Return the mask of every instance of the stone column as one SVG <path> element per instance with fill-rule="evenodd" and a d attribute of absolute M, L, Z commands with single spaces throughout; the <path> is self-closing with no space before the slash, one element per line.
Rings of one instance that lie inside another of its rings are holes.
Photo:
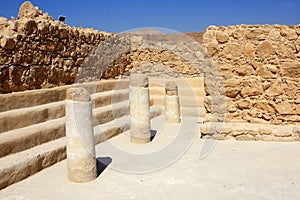
<path fill-rule="evenodd" d="M 97 171 L 95 153 L 94 135 L 93 131 L 92 116 L 92 105 L 91 101 L 90 96 L 87 90 L 81 87 L 76 88 L 71 88 L 67 90 L 66 105 L 66 128 L 67 150 L 67 159 L 68 179 L 73 182 L 86 182 L 91 181 L 97 177 Z"/>
<path fill-rule="evenodd" d="M 180 118 L 180 108 L 178 92 L 178 88 L 175 82 L 167 82 L 165 86 L 165 93 L 166 91 L 165 98 L 165 103 L 166 121 L 169 123 L 180 123 L 181 119 Z"/>
<path fill-rule="evenodd" d="M 137 143 L 141 144 L 150 142 L 151 133 L 150 124 L 150 113 L 149 96 L 148 79 L 147 75 L 143 74 L 131 74 L 130 79 L 129 92 L 130 112 L 130 116 L 131 120 L 130 127 L 131 143 Z"/>

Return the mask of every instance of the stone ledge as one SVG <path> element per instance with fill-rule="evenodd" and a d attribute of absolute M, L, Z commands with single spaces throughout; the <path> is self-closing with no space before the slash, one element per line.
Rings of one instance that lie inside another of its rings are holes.
<path fill-rule="evenodd" d="M 208 138 L 220 140 L 234 140 L 257 141 L 281 141 L 285 142 L 290 141 L 300 141 L 300 126 L 294 125 L 278 125 L 262 124 L 240 123 L 229 123 L 213 122 L 209 122 L 203 124 L 200 129 L 202 138 Z"/>

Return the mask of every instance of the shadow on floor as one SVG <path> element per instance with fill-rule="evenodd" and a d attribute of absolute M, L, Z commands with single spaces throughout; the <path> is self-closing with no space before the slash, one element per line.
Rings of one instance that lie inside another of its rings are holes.
<path fill-rule="evenodd" d="M 157 132 L 157 130 L 151 130 L 150 142 L 151 141 L 154 139 L 154 138 Z"/>
<path fill-rule="evenodd" d="M 97 171 L 97 176 L 99 176 L 107 167 L 112 161 L 112 158 L 110 157 L 98 157 L 97 159 L 96 157 Z"/>

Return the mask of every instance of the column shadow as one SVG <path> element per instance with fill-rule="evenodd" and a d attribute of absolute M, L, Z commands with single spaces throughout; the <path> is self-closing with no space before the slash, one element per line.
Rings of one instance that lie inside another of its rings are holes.
<path fill-rule="evenodd" d="M 150 134 L 151 132 L 150 141 L 152 141 L 153 140 L 157 133 L 157 130 L 151 130 Z"/>
<path fill-rule="evenodd" d="M 103 172 L 112 161 L 112 158 L 110 157 L 100 157 L 96 158 L 97 173 L 97 177 Z"/>

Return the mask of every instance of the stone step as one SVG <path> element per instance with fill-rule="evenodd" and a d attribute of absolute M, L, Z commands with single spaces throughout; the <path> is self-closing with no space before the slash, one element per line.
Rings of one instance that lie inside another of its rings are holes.
<path fill-rule="evenodd" d="M 114 103 L 116 103 L 130 99 L 129 98 L 129 90 L 127 89 L 122 89 L 120 90 L 116 90 L 103 92 L 92 94 L 91 96 L 93 107 L 96 108 L 105 106 L 110 105 Z"/>
<path fill-rule="evenodd" d="M 41 144 L 65 136 L 65 117 L 60 118 L 54 119 L 36 124 L 31 125 L 1 133 L 0 136 L 0 157 L 1 157 L 27 149 Z M 115 104 L 100 108 L 101 109 L 95 109 L 95 114 L 100 123 L 105 123 L 109 121 L 124 115 L 128 115 L 128 102 L 120 102 L 120 104 Z"/>
<path fill-rule="evenodd" d="M 204 108 L 204 98 L 202 97 L 184 96 L 180 96 L 179 99 L 181 108 L 182 107 L 196 107 Z M 155 95 L 151 95 L 153 96 L 150 96 L 150 105 L 155 105 L 155 104 L 164 106 L 165 102 L 164 101 L 164 96 Z"/>
<path fill-rule="evenodd" d="M 0 158 L 0 177 L 1 175 L 0 184 L 0 190 L 12 184 L 20 181 L 36 173 L 41 170 L 50 166 L 66 158 L 66 149 L 65 147 L 66 141 L 65 137 L 31 148 L 21 152 Z"/>
<path fill-rule="evenodd" d="M 54 119 L 63 117 L 65 114 L 65 101 L 58 101 L 60 102 L 55 102 L 37 106 L 19 109 L 12 110 L 0 113 L 0 133 L 1 133 L 28 126 L 40 123 Z"/>
<path fill-rule="evenodd" d="M 65 115 L 65 100 L 62 101 L 54 102 L 46 104 L 30 107 L 16 109 L 0 113 L 0 133 L 5 132 L 24 127 L 44 122 L 50 120 L 62 117 Z M 113 103 L 117 103 L 121 101 L 128 100 L 128 89 L 117 90 L 97 93 L 91 95 L 94 105 L 97 109 L 97 107 L 109 105 Z"/>
<path fill-rule="evenodd" d="M 65 136 L 65 117 L 56 119 L 37 124 L 10 131 L 0 134 L 0 157 L 19 152 L 33 147 Z"/>
<path fill-rule="evenodd" d="M 94 126 L 95 144 L 98 144 L 112 137 L 128 130 L 129 130 L 130 126 L 130 117 L 129 115 L 125 115 L 118 118 L 115 118 L 115 119 L 104 124 L 99 124 L 101 125 Z M 163 112 L 163 108 L 160 106 L 151 106 L 150 109 L 150 115 L 151 119 L 152 119 L 162 114 Z"/>
<path fill-rule="evenodd" d="M 62 160 L 66 158 L 66 136 L 58 139 L 45 143 L 23 151 L 0 158 L 0 190 L 12 184 L 20 181 L 32 175 L 45 168 L 49 167 Z M 95 126 L 94 125 L 95 144 L 98 144 L 108 139 L 129 129 L 130 123 L 130 119 L 128 115 L 123 116 L 106 123 Z M 150 109 L 152 118 L 160 114 L 162 111 L 161 107 L 157 106 L 152 106 Z"/>
<path fill-rule="evenodd" d="M 181 107 L 180 110 L 181 116 L 199 117 L 202 118 L 204 117 L 206 112 L 205 108 L 188 107 L 187 107 Z"/>
<path fill-rule="evenodd" d="M 66 96 L 66 90 L 72 87 L 81 86 L 86 87 L 90 94 L 103 92 L 108 91 L 127 89 L 129 84 L 129 80 L 125 80 L 101 80 L 100 82 L 80 83 L 72 85 L 63 86 L 46 89 L 42 89 L 26 91 L 18 92 L 7 94 L 0 94 L 0 112 L 3 112 L 16 109 L 31 107 L 57 102 L 65 100 Z"/>
<path fill-rule="evenodd" d="M 231 140 L 244 140 L 249 141 L 253 140 L 262 141 L 278 141 L 283 142 L 300 141 L 300 126 L 289 124 L 291 125 L 283 125 L 263 124 L 253 123 L 225 122 L 206 122 L 200 127 L 201 136 L 207 138 L 222 140 L 228 139 Z"/>
<path fill-rule="evenodd" d="M 198 87 L 203 88 L 204 86 L 204 79 L 203 77 L 187 78 L 179 77 L 181 78 L 160 78 L 150 77 L 149 80 L 149 87 L 156 86 L 164 87 L 165 83 L 170 81 L 174 81 L 179 87 Z"/>
<path fill-rule="evenodd" d="M 121 101 L 123 102 L 116 103 L 102 107 L 97 108 L 93 109 L 93 116 L 94 126 L 106 123 L 115 119 L 129 114 L 129 101 Z"/>
<path fill-rule="evenodd" d="M 192 87 L 194 88 L 188 87 L 180 87 L 179 86 L 178 91 L 179 96 L 188 96 L 203 97 L 205 96 L 205 93 L 204 88 Z"/>

